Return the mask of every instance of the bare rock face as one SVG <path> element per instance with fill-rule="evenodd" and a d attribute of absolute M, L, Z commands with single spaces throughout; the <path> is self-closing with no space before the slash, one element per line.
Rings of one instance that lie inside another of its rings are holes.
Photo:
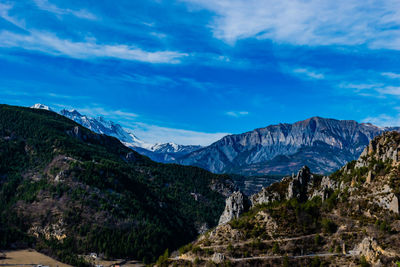
<path fill-rule="evenodd" d="M 221 253 L 214 253 L 212 257 L 212 261 L 218 264 L 219 264 L 225 261 L 225 255 Z"/>
<path fill-rule="evenodd" d="M 400 162 L 400 148 L 399 143 L 400 145 L 399 134 L 396 132 L 386 132 L 379 136 L 373 139 L 369 144 L 363 151 L 357 161 L 355 166 L 356 168 L 367 167 L 372 160 L 385 162 L 387 161 L 391 161 L 393 165 L 394 165 Z"/>
<path fill-rule="evenodd" d="M 296 198 L 300 200 L 306 200 L 307 198 L 307 189 L 310 182 L 313 178 L 313 176 L 310 171 L 310 170 L 307 166 L 303 166 L 302 168 L 293 179 L 289 184 L 288 189 L 287 195 L 287 199 Z"/>
<path fill-rule="evenodd" d="M 269 191 L 269 187 L 264 187 L 259 193 L 255 194 L 250 197 L 251 205 L 254 206 L 258 205 L 259 204 L 270 203 L 276 201 L 280 201 L 281 198 L 278 192 L 270 190 Z"/>
<path fill-rule="evenodd" d="M 394 172 L 386 173 L 386 175 L 382 175 L 382 168 L 386 169 L 395 167 L 396 169 L 400 164 L 400 134 L 397 132 L 384 132 L 381 136 L 374 138 L 364 150 L 355 165 L 355 168 L 368 168 L 368 172 L 365 176 L 365 183 L 363 186 L 369 188 L 371 192 L 370 196 L 373 202 L 382 208 L 390 210 L 395 213 L 399 213 L 399 197 L 398 192 L 396 189 L 396 185 L 390 185 L 391 176 L 399 175 Z"/>
<path fill-rule="evenodd" d="M 210 231 L 208 238 L 211 241 L 216 243 L 221 242 L 226 242 L 243 240 L 244 236 L 242 232 L 237 229 L 233 229 L 230 224 L 226 223 L 227 224 L 218 225 L 217 227 Z M 204 234 L 200 239 L 201 240 L 205 238 Z"/>
<path fill-rule="evenodd" d="M 252 206 L 260 204 L 265 204 L 270 203 L 276 201 L 281 201 L 287 199 L 295 198 L 300 201 L 304 201 L 313 196 L 311 193 L 314 181 L 314 177 L 307 166 L 303 166 L 298 172 L 296 176 L 288 177 L 283 178 L 281 182 L 273 184 L 270 186 L 263 188 L 260 192 L 253 195 L 250 198 Z M 327 178 L 325 187 L 329 187 L 333 186 L 331 183 L 330 179 Z M 325 192 L 321 191 L 321 196 Z"/>
<path fill-rule="evenodd" d="M 231 196 L 226 199 L 226 204 L 225 209 L 221 216 L 219 221 L 219 225 L 224 224 L 228 222 L 233 219 L 238 218 L 240 214 L 247 210 L 249 206 L 247 197 L 239 191 L 237 191 L 233 193 L 232 192 Z"/>
<path fill-rule="evenodd" d="M 288 174 L 306 164 L 315 172 L 322 173 L 331 173 L 349 161 L 356 159 L 372 139 L 383 132 L 391 130 L 398 130 L 398 128 L 381 128 L 370 124 L 358 123 L 354 121 L 327 119 L 318 117 L 314 117 L 291 124 L 271 125 L 267 127 L 240 134 L 226 136 L 209 146 L 186 155 L 178 160 L 180 164 L 198 166 L 216 173 L 234 172 L 245 174 L 257 173 L 258 174 L 275 173 Z M 282 162 L 282 159 L 293 156 L 299 161 L 287 160 Z M 277 156 L 280 160 L 274 160 Z"/>
<path fill-rule="evenodd" d="M 377 242 L 374 238 L 370 237 L 365 237 L 354 249 L 351 253 L 362 256 L 364 256 L 367 261 L 373 264 L 371 265 L 374 266 L 383 266 L 379 260 L 379 256 L 384 255 L 389 257 L 393 257 L 397 254 L 391 251 L 388 251 L 379 246 Z"/>
<path fill-rule="evenodd" d="M 324 176 L 322 179 L 320 184 L 318 188 L 317 188 L 311 192 L 308 192 L 309 197 L 310 199 L 316 196 L 318 196 L 320 197 L 322 201 L 326 200 L 330 195 L 332 192 L 339 188 L 339 187 L 338 183 L 331 179 L 327 176 Z"/>
<path fill-rule="evenodd" d="M 389 210 L 394 212 L 398 214 L 400 212 L 399 207 L 399 200 L 398 196 L 395 195 L 390 187 L 386 184 L 380 189 L 373 193 L 373 198 L 372 198 L 374 202 L 375 203 L 381 207 Z"/>

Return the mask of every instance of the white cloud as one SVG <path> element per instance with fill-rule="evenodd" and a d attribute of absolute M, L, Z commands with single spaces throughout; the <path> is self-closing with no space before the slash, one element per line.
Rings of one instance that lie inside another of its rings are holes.
<path fill-rule="evenodd" d="M 25 28 L 25 22 L 9 15 L 9 11 L 13 8 L 13 6 L 9 4 L 6 4 L 0 3 L 0 17 L 20 28 Z"/>
<path fill-rule="evenodd" d="M 57 15 L 71 15 L 75 16 L 79 18 L 92 20 L 96 19 L 96 16 L 88 11 L 83 9 L 79 10 L 74 10 L 67 8 L 61 8 L 51 3 L 47 0 L 34 0 L 35 3 L 39 9 L 47 11 L 53 13 Z"/>
<path fill-rule="evenodd" d="M 106 109 L 102 107 L 98 106 L 93 106 L 89 107 L 85 107 L 77 109 L 82 114 L 96 117 L 98 116 L 102 116 L 106 117 L 110 119 L 114 119 L 122 121 L 131 121 L 138 117 L 139 117 L 139 115 L 135 113 L 130 112 L 121 110 L 120 109 L 116 110 L 112 109 Z M 56 105 L 62 107 L 60 108 L 65 108 L 65 106 L 61 105 Z M 74 109 L 71 107 L 69 107 L 69 109 Z"/>
<path fill-rule="evenodd" d="M 339 85 L 340 88 L 347 88 L 356 89 L 357 91 L 375 89 L 381 88 L 385 85 L 381 83 L 360 83 L 344 82 Z"/>
<path fill-rule="evenodd" d="M 128 126 L 134 133 L 137 136 L 142 140 L 148 143 L 160 143 L 173 142 L 178 144 L 189 145 L 200 145 L 204 146 L 209 145 L 227 135 L 229 133 L 210 133 L 194 131 L 189 130 L 172 128 L 164 127 L 142 123 L 135 123 L 134 125 Z"/>
<path fill-rule="evenodd" d="M 397 116 L 391 116 L 386 114 L 382 114 L 376 117 L 368 117 L 363 120 L 363 122 L 367 123 L 371 123 L 375 125 L 383 127 L 400 126 L 400 114 L 395 115 Z"/>
<path fill-rule="evenodd" d="M 229 111 L 225 113 L 227 115 L 233 117 L 240 117 L 244 116 L 249 115 L 249 112 L 247 111 Z"/>
<path fill-rule="evenodd" d="M 381 75 L 392 79 L 400 79 L 400 74 L 398 73 L 388 72 L 385 72 L 381 73 Z"/>
<path fill-rule="evenodd" d="M 324 74 L 310 69 L 304 68 L 296 68 L 291 71 L 298 76 L 301 76 L 310 79 L 324 79 L 325 77 L 325 75 Z"/>
<path fill-rule="evenodd" d="M 385 86 L 385 87 L 377 89 L 377 91 L 381 93 L 381 94 L 388 95 L 400 96 L 400 86 Z"/>
<path fill-rule="evenodd" d="M 367 45 L 372 48 L 400 49 L 400 2 L 396 0 L 373 0 L 369 1 L 349 0 L 328 1 L 324 0 L 311 0 L 307 1 L 301 0 L 180 0 L 189 4 L 190 10 L 205 9 L 215 13 L 214 19 L 209 25 L 215 37 L 232 44 L 241 39 L 249 38 L 268 39 L 281 43 L 287 43 L 297 45 Z"/>
<path fill-rule="evenodd" d="M 59 38 L 53 34 L 46 32 L 33 31 L 28 35 L 14 33 L 6 31 L 2 31 L 0 34 L 0 47 L 16 47 L 28 50 L 32 50 L 58 56 L 66 56 L 80 59 L 103 58 L 113 58 L 125 60 L 146 62 L 153 63 L 166 63 L 175 64 L 180 63 L 180 60 L 188 55 L 184 53 L 169 51 L 163 51 L 149 52 L 133 46 L 122 44 L 99 44 L 93 41 L 83 42 L 78 42 Z"/>
<path fill-rule="evenodd" d="M 346 88 L 353 89 L 360 95 L 369 96 L 380 97 L 395 96 L 400 97 L 400 86 L 395 86 L 388 84 L 370 82 L 372 83 L 343 83 L 339 84 L 340 89 L 341 88 Z"/>

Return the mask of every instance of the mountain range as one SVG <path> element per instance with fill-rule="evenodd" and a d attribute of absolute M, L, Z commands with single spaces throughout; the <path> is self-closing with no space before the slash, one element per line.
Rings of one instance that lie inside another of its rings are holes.
<path fill-rule="evenodd" d="M 184 145 L 176 144 L 171 142 L 167 143 L 159 143 L 153 144 L 147 143 L 139 139 L 131 130 L 124 128 L 119 124 L 106 119 L 102 116 L 92 117 L 85 115 L 74 109 L 72 110 L 63 109 L 58 113 L 99 134 L 103 134 L 117 138 L 126 146 L 133 149 L 141 154 L 149 157 L 157 162 L 168 163 L 176 162 L 177 159 L 202 147 L 198 145 Z M 38 103 L 30 107 L 32 108 L 53 111 L 51 108 L 43 104 Z"/>
<path fill-rule="evenodd" d="M 180 164 L 198 166 L 216 173 L 235 173 L 249 175 L 282 174 L 289 174 L 298 170 L 302 166 L 307 164 L 314 173 L 331 173 L 348 162 L 357 158 L 368 143 L 376 136 L 387 131 L 400 129 L 399 127 L 378 127 L 368 123 L 361 123 L 351 120 L 341 120 L 313 117 L 306 120 L 291 124 L 283 123 L 253 130 L 242 134 L 229 135 L 206 147 L 188 154 L 178 160 Z"/>
<path fill-rule="evenodd" d="M 125 129 L 118 124 L 101 117 L 95 118 L 80 114 L 77 110 L 64 110 L 59 113 L 97 133 L 104 134 L 118 138 L 122 143 L 140 153 L 158 162 L 197 166 L 215 173 L 233 173 L 247 176 L 284 175 L 290 174 L 296 171 L 302 166 L 308 165 L 312 172 L 326 174 L 331 173 L 348 162 L 357 158 L 366 145 L 376 136 L 384 132 L 394 130 L 399 131 L 400 127 L 380 127 L 367 123 L 361 123 L 351 120 L 342 120 L 314 117 L 291 124 L 283 123 L 269 126 L 240 134 L 228 135 L 208 146 L 204 147 L 193 145 L 178 145 L 173 143 L 157 144 L 149 144 L 142 141 L 129 130 Z M 31 107 L 50 110 L 46 105 L 37 104 Z"/>

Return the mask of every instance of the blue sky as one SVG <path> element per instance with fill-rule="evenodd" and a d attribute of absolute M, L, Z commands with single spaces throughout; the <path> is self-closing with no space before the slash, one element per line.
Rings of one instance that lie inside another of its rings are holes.
<path fill-rule="evenodd" d="M 400 125 L 400 1 L 376 1 L 340 0 L 336 1 L 308 0 L 275 1 L 271 0 L 148 0 L 139 1 L 121 0 L 117 1 L 69 0 L 22 0 L 14 1 L 0 0 L 0 103 L 28 106 L 38 103 L 44 103 L 57 110 L 64 108 L 75 108 L 89 115 L 103 115 L 135 131 L 139 138 L 149 142 L 161 142 L 172 141 L 184 144 L 209 144 L 227 133 L 239 133 L 281 122 L 293 122 L 316 116 L 371 122 L 380 126 Z"/>

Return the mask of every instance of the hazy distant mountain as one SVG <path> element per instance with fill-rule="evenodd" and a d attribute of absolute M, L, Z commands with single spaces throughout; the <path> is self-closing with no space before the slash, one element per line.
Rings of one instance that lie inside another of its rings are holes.
<path fill-rule="evenodd" d="M 103 117 L 100 116 L 95 118 L 82 114 L 76 110 L 70 110 L 62 109 L 60 114 L 68 118 L 97 133 L 115 137 L 119 139 L 124 145 L 133 149 L 142 154 L 147 156 L 156 161 L 161 162 L 175 162 L 176 159 L 201 148 L 201 146 L 193 145 L 180 145 L 173 143 L 164 143 L 150 144 L 141 140 L 136 136 L 131 131 L 112 121 L 107 120 Z M 45 105 L 37 103 L 30 108 L 49 110 L 52 111 L 52 109 Z"/>
<path fill-rule="evenodd" d="M 202 146 L 196 145 L 180 145 L 173 143 L 166 143 L 160 144 L 156 144 L 146 148 L 137 147 L 133 148 L 133 149 L 142 154 L 147 156 L 156 161 L 161 162 L 168 163 L 176 162 L 178 158 L 179 158 L 187 154 L 202 148 Z"/>
<path fill-rule="evenodd" d="M 322 173 L 332 172 L 349 161 L 356 159 L 371 139 L 385 131 L 396 130 L 400 128 L 386 128 L 378 127 L 368 123 L 360 123 L 350 120 L 341 120 L 313 117 L 309 119 L 291 124 L 284 124 L 272 125 L 241 134 L 230 135 L 202 149 L 193 152 L 179 159 L 179 163 L 187 165 L 195 165 L 209 170 L 216 173 L 223 173 L 227 172 L 256 175 L 269 174 L 288 174 L 296 171 L 304 165 L 308 165 L 313 172 Z"/>

